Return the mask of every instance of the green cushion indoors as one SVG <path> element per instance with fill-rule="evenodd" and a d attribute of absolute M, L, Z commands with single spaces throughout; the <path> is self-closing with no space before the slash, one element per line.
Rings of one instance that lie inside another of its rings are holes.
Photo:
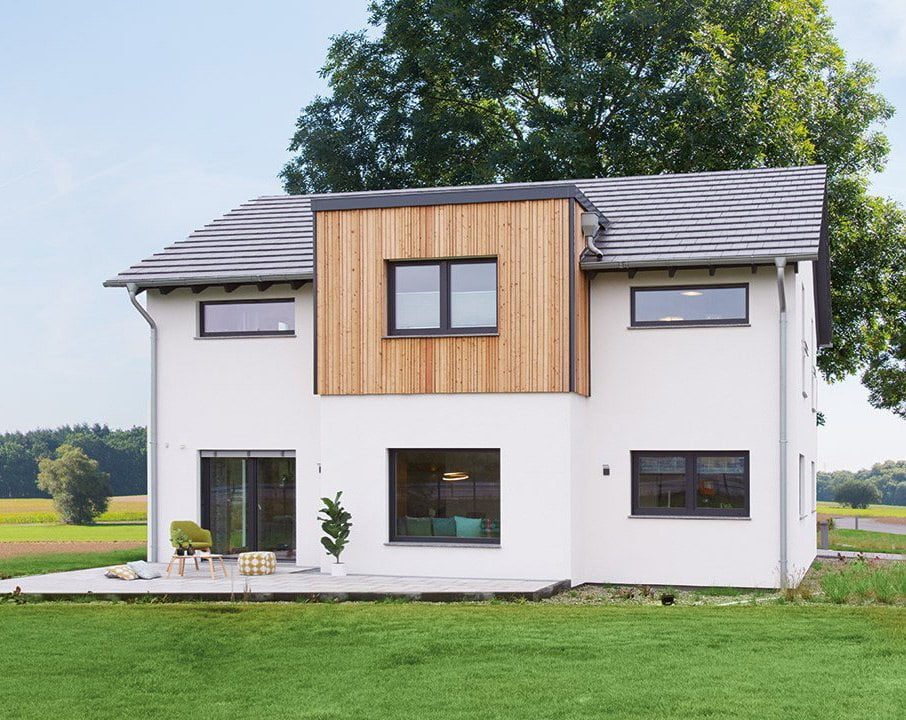
<path fill-rule="evenodd" d="M 406 516 L 406 535 L 411 536 L 432 536 L 432 529 L 431 518 L 427 517 L 421 517 L 417 518 Z"/>
<path fill-rule="evenodd" d="M 456 522 L 454 518 L 432 518 L 432 527 L 434 536 L 456 536 Z"/>
<path fill-rule="evenodd" d="M 461 516 L 454 516 L 457 537 L 482 537 L 481 527 L 482 523 L 482 518 L 469 518 Z"/>

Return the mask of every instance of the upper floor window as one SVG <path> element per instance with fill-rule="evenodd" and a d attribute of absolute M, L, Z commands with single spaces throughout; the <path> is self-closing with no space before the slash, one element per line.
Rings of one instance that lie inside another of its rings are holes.
<path fill-rule="evenodd" d="M 497 331 L 497 262 L 493 259 L 469 259 L 391 263 L 389 267 L 389 316 L 388 329 L 390 335 L 448 335 L 493 333 Z"/>
<path fill-rule="evenodd" d="M 748 284 L 732 285 L 680 286 L 658 287 L 636 287 L 631 289 L 631 325 L 635 327 L 656 326 L 713 325 L 748 323 Z"/>
<path fill-rule="evenodd" d="M 219 301 L 200 302 L 199 330 L 202 337 L 257 336 L 258 335 L 292 335 L 294 331 L 294 301 L 290 299 L 272 300 Z"/>

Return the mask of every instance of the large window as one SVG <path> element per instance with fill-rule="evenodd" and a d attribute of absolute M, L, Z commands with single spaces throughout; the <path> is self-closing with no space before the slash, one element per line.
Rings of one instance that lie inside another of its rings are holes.
<path fill-rule="evenodd" d="M 390 451 L 390 539 L 394 541 L 454 543 L 500 544 L 500 452 L 496 449 L 448 450 L 444 449 L 395 449 Z"/>
<path fill-rule="evenodd" d="M 389 282 L 389 309 L 388 328 L 390 334 L 403 335 L 474 334 L 494 333 L 497 329 L 497 260 L 475 259 L 391 263 L 388 268 Z"/>
<path fill-rule="evenodd" d="M 749 453 L 745 451 L 732 452 L 718 451 L 639 451 L 632 453 L 632 514 L 639 515 L 749 516 Z"/>
<path fill-rule="evenodd" d="M 739 324 L 748 322 L 748 284 L 733 285 L 685 286 L 654 287 L 648 288 L 637 287 L 631 289 L 631 325 L 635 327 L 662 326 Z"/>
<path fill-rule="evenodd" d="M 200 303 L 200 318 L 199 325 L 200 335 L 206 337 L 252 336 L 259 335 L 292 335 L 294 331 L 294 300 L 277 300 L 216 301 Z"/>

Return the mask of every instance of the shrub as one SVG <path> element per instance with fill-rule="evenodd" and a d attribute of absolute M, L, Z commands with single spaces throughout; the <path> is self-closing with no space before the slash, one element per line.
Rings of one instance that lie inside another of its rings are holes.
<path fill-rule="evenodd" d="M 56 451 L 56 459 L 43 458 L 39 461 L 38 488 L 52 495 L 54 506 L 63 522 L 69 524 L 88 524 L 107 509 L 110 495 L 109 474 L 99 471 L 97 461 L 88 457 L 82 449 L 64 443 Z"/>
<path fill-rule="evenodd" d="M 837 486 L 834 497 L 836 502 L 855 508 L 866 508 L 871 504 L 880 502 L 880 493 L 875 485 L 866 480 L 860 480 L 853 479 L 844 482 Z"/>

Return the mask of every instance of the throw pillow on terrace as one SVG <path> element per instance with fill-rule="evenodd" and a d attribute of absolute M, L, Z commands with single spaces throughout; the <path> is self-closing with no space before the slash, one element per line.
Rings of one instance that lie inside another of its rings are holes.
<path fill-rule="evenodd" d="M 456 536 L 456 523 L 454 518 L 432 518 L 432 528 L 434 536 Z"/>
<path fill-rule="evenodd" d="M 425 517 L 416 518 L 406 516 L 407 536 L 432 536 L 432 531 L 431 518 Z"/>
<path fill-rule="evenodd" d="M 145 561 L 141 560 L 127 563 L 128 568 L 138 575 L 139 578 L 147 580 L 159 578 L 161 577 L 161 572 L 156 569 Z"/>
<path fill-rule="evenodd" d="M 116 578 L 124 580 L 136 580 L 139 576 L 131 569 L 126 565 L 118 565 L 107 568 L 105 572 L 106 577 L 111 578 Z"/>
<path fill-rule="evenodd" d="M 454 517 L 456 528 L 456 537 L 482 537 L 481 527 L 482 523 L 482 518 L 469 518 L 458 515 Z"/>

